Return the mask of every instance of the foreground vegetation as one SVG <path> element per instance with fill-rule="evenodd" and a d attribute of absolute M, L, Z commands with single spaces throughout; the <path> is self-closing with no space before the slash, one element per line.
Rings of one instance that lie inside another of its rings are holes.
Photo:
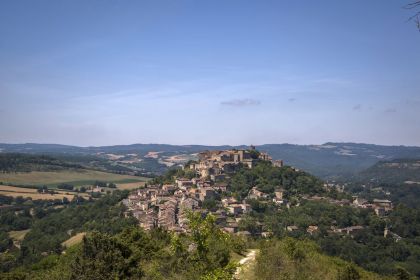
<path fill-rule="evenodd" d="M 40 261 L 27 265 L 8 273 L 1 274 L 2 279 L 204 279 L 231 279 L 236 267 L 235 263 L 231 261 L 231 252 L 242 253 L 245 244 L 235 237 L 222 232 L 216 225 L 213 216 L 202 217 L 198 213 L 190 215 L 190 226 L 192 231 L 192 235 L 174 235 L 158 229 L 146 232 L 137 227 L 126 225 L 120 233 L 114 234 L 96 231 L 91 232 L 84 237 L 81 243 L 69 248 L 64 255 L 55 253 L 51 253 Z"/>
<path fill-rule="evenodd" d="M 273 240 L 261 243 L 260 248 L 260 252 L 257 257 L 254 272 L 251 279 L 280 280 L 297 279 L 327 279 L 348 280 L 367 279 L 371 280 L 378 279 L 409 279 L 400 277 L 409 276 L 403 269 L 399 270 L 395 277 L 386 277 L 373 273 L 367 271 L 351 263 L 335 257 L 330 257 L 322 254 L 320 248 L 313 242 L 305 240 L 301 241 L 291 238 L 285 238 L 281 240 Z"/>

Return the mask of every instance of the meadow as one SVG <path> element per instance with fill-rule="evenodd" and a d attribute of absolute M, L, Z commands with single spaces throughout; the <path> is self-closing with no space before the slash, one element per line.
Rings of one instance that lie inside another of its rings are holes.
<path fill-rule="evenodd" d="M 38 193 L 38 190 L 34 188 L 27 188 L 10 186 L 4 185 L 0 185 L 0 195 L 15 197 L 19 197 L 20 196 L 24 198 L 28 198 L 29 196 L 33 200 L 54 200 L 58 199 L 62 200 L 65 196 L 69 200 L 73 199 L 76 193 L 67 191 L 61 191 L 57 190 L 55 194 L 43 193 Z M 81 193 L 77 194 L 86 198 L 90 195 L 86 193 Z"/>
<path fill-rule="evenodd" d="M 112 182 L 116 184 L 138 183 L 142 183 L 148 180 L 147 178 L 135 176 L 110 173 L 92 170 L 66 170 L 62 171 L 37 171 L 27 172 L 5 173 L 0 173 L 0 181 L 4 185 L 27 186 L 38 186 L 45 185 L 53 188 L 62 183 L 70 184 L 76 186 L 84 186 L 93 184 L 96 181 Z"/>

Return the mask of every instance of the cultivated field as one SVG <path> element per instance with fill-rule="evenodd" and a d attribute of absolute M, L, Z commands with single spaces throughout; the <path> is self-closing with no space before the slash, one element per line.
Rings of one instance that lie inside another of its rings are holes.
<path fill-rule="evenodd" d="M 54 194 L 38 193 L 37 189 L 25 188 L 10 186 L 4 185 L 0 185 L 0 195 L 15 197 L 19 197 L 20 196 L 26 198 L 30 197 L 34 200 L 49 200 L 62 199 L 65 197 L 70 200 L 74 199 L 74 195 L 72 192 L 64 191 L 55 191 L 58 193 Z M 80 193 L 77 195 L 87 198 L 89 195 L 85 193 Z"/>
<path fill-rule="evenodd" d="M 96 181 L 101 181 L 117 183 L 130 183 L 147 181 L 147 178 L 127 175 L 122 175 L 90 170 L 64 170 L 66 171 L 48 172 L 43 172 L 37 171 L 25 173 L 21 172 L 17 173 L 0 173 L 0 181 L 5 185 L 12 185 L 35 186 L 46 185 L 50 187 L 54 187 L 61 183 L 68 183 L 77 186 L 88 185 L 92 184 Z"/>
<path fill-rule="evenodd" d="M 136 189 L 142 186 L 144 186 L 145 182 L 135 182 L 133 183 L 121 183 L 117 184 L 117 188 L 120 189 L 125 190 L 129 190 Z"/>

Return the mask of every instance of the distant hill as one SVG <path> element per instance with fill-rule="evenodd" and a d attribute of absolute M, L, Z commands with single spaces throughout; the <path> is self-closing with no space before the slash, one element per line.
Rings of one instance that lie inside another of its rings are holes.
<path fill-rule="evenodd" d="M 412 207 L 418 207 L 418 202 L 420 198 L 420 158 L 416 159 L 396 159 L 385 161 L 380 161 L 349 179 L 350 184 L 347 189 L 364 197 L 376 198 L 380 197 L 390 199 L 395 203 L 403 203 Z"/>
<path fill-rule="evenodd" d="M 404 183 L 410 185 L 418 184 L 420 187 L 420 159 L 397 159 L 389 161 L 381 161 L 364 171 L 360 173 L 360 177 L 365 180 L 369 180 L 375 182 L 381 183 L 396 184 L 400 184 Z"/>
<path fill-rule="evenodd" d="M 307 171 L 322 178 L 332 178 L 340 176 L 352 176 L 370 167 L 379 161 L 401 158 L 415 159 L 420 157 L 420 147 L 394 146 L 385 146 L 369 144 L 345 143 L 326 143 L 321 145 L 268 144 L 256 146 L 259 150 L 268 152 L 275 159 L 282 159 L 285 163 Z M 101 159 L 100 164 L 115 168 L 120 168 L 124 170 L 132 170 L 144 173 L 148 172 L 161 174 L 171 166 L 185 162 L 190 159 L 194 158 L 194 154 L 204 150 L 221 150 L 235 148 L 245 148 L 245 145 L 237 146 L 176 145 L 158 144 L 140 144 L 92 147 L 84 147 L 50 144 L 0 144 L 0 152 L 10 152 L 63 155 L 68 156 L 80 156 L 89 157 L 93 156 Z"/>

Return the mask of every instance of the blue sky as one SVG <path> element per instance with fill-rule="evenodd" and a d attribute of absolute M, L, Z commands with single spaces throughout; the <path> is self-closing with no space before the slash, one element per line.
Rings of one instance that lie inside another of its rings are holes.
<path fill-rule="evenodd" d="M 17 1 L 0 2 L 0 142 L 15 143 L 31 142 L 82 145 L 105 145 L 139 143 L 202 144 L 249 144 L 278 143 L 317 144 L 329 141 L 363 142 L 379 144 L 420 145 L 420 35 L 413 22 L 406 22 L 412 13 L 402 8 L 407 1 L 360 0 L 346 1 L 327 0 L 313 1 L 247 1 L 243 0 L 207 1 Z"/>

